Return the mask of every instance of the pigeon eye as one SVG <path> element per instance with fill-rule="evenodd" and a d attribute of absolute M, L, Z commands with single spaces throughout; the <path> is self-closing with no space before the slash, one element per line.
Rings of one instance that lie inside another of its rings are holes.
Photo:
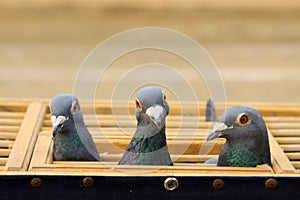
<path fill-rule="evenodd" d="M 142 110 L 142 106 L 138 99 L 136 97 L 135 101 L 136 107 L 137 108 L 140 110 Z"/>
<path fill-rule="evenodd" d="M 163 102 L 165 102 L 167 97 L 166 96 L 164 93 L 164 91 L 162 91 L 162 98 Z"/>
<path fill-rule="evenodd" d="M 165 96 L 167 95 L 163 94 L 163 102 L 165 102 L 167 97 Z"/>
<path fill-rule="evenodd" d="M 241 125 L 245 125 L 249 123 L 250 121 L 249 117 L 244 113 L 242 113 L 238 116 L 237 121 L 237 123 Z"/>

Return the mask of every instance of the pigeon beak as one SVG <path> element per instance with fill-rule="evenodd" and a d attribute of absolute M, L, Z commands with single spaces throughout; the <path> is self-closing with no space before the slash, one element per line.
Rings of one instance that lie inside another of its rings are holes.
<path fill-rule="evenodd" d="M 54 137 L 57 133 L 58 132 L 63 128 L 63 123 L 69 118 L 63 117 L 65 116 L 61 116 L 55 117 L 57 116 L 53 115 L 51 117 L 52 129 L 53 135 Z"/>
<path fill-rule="evenodd" d="M 156 106 L 149 107 L 146 111 L 146 113 L 150 118 L 151 120 L 155 125 L 158 129 L 161 129 L 164 124 L 164 120 L 165 116 L 163 111 L 164 111 L 163 107 L 158 105 L 154 105 Z"/>
<path fill-rule="evenodd" d="M 225 131 L 226 131 L 233 128 L 233 126 L 228 127 L 225 123 L 217 123 L 213 128 L 213 129 L 209 135 L 208 134 L 207 141 L 213 140 L 213 139 L 222 137 Z"/>
<path fill-rule="evenodd" d="M 54 138 L 57 133 L 58 132 L 62 129 L 62 125 L 60 126 L 54 125 L 53 124 L 52 129 L 53 136 Z"/>

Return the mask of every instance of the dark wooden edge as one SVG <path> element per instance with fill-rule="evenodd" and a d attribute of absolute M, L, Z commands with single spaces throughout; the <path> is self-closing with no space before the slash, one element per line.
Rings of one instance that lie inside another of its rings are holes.
<path fill-rule="evenodd" d="M 214 176 L 192 177 L 188 176 L 180 177 L 174 177 L 178 182 L 178 188 L 172 191 L 166 190 L 164 184 L 167 178 L 173 176 L 143 177 L 132 177 L 92 176 L 88 178 L 84 176 L 67 176 L 33 175 L 6 175 L 0 177 L 0 181 L 1 199 L 82 199 L 162 199 L 232 199 L 295 199 L 300 196 L 300 177 L 230 177 Z"/>

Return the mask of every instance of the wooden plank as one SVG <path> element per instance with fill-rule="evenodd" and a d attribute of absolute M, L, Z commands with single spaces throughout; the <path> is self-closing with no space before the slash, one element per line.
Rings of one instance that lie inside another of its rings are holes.
<path fill-rule="evenodd" d="M 19 130 L 19 126 L 10 126 L 4 125 L 6 126 L 0 125 L 0 131 L 3 132 L 18 132 Z"/>
<path fill-rule="evenodd" d="M 20 126 L 21 122 L 22 124 L 22 119 L 11 119 L 7 118 L 9 119 L 5 118 L 5 119 L 0 118 L 0 125 L 7 125 Z"/>
<path fill-rule="evenodd" d="M 300 129 L 300 123 L 266 123 L 267 127 L 270 129 Z"/>
<path fill-rule="evenodd" d="M 223 112 L 225 108 L 238 105 L 246 105 L 251 106 L 255 108 L 264 116 L 300 116 L 300 108 L 299 104 L 282 104 L 274 103 L 240 102 L 227 102 L 225 107 L 221 104 L 215 103 L 216 107 L 216 110 L 219 115 Z M 109 101 L 105 102 L 95 102 L 95 104 L 89 102 L 85 102 L 87 103 L 82 102 L 81 105 L 83 113 L 87 113 L 108 114 L 112 114 L 112 108 L 114 109 L 114 113 L 121 114 L 134 114 L 134 103 L 129 102 L 120 102 L 112 104 L 112 102 Z M 178 102 L 174 102 L 170 101 L 169 103 L 170 107 L 170 115 L 199 115 L 199 113 L 205 113 L 205 102 L 199 102 L 198 104 L 192 103 L 183 103 L 179 104 Z"/>
<path fill-rule="evenodd" d="M 29 168 L 29 170 L 38 166 L 41 166 L 52 162 L 51 158 L 53 157 L 48 155 L 53 152 L 52 147 L 52 135 L 48 133 L 40 133 L 36 142 L 35 148 L 32 157 L 31 162 Z M 50 156 L 50 161 L 49 159 Z"/>
<path fill-rule="evenodd" d="M 24 101 L 15 101 L 5 100 L 1 100 L 0 103 L 0 111 L 3 112 L 26 112 L 27 106 L 28 106 L 28 102 Z"/>
<path fill-rule="evenodd" d="M 17 136 L 14 147 L 11 152 L 8 161 L 6 165 L 5 170 L 11 171 L 20 170 L 27 170 L 32 154 L 33 149 L 36 141 L 37 135 L 41 127 L 43 118 L 46 110 L 46 107 L 44 103 L 36 101 L 31 103 L 28 107 L 24 118 Z"/>
<path fill-rule="evenodd" d="M 5 139 L 8 140 L 6 139 L 14 140 L 15 140 L 15 139 L 17 135 L 17 133 L 5 132 L 0 132 L 0 137 L 1 139 Z"/>
<path fill-rule="evenodd" d="M 295 168 L 296 168 L 298 173 L 300 173 L 300 169 L 299 171 L 300 167 L 300 161 L 291 161 L 291 162 Z"/>
<path fill-rule="evenodd" d="M 273 173 L 272 169 L 268 166 L 264 165 L 256 167 L 219 167 L 214 165 L 194 164 L 187 164 L 171 166 L 155 166 L 121 165 L 117 165 L 117 163 L 101 162 L 72 162 L 68 161 L 64 162 L 60 161 L 58 162 L 53 162 L 53 164 L 47 164 L 36 168 L 32 168 L 31 172 L 38 171 L 48 171 L 50 168 L 52 172 L 56 171 L 57 173 L 72 172 L 77 172 L 81 173 L 90 172 L 97 173 L 103 175 L 127 175 L 134 176 L 138 175 L 147 176 L 151 176 L 176 175 L 188 175 L 192 176 L 201 174 L 220 175 L 253 175 L 257 174 L 264 175 Z"/>
<path fill-rule="evenodd" d="M 84 115 L 85 122 L 87 122 L 95 119 L 100 121 L 103 120 L 125 121 L 129 121 L 136 122 L 136 118 L 134 114 L 130 115 L 120 114 L 113 114 L 115 115 L 107 114 L 96 114 L 98 115 L 87 113 L 83 113 Z M 172 121 L 181 121 L 184 119 L 191 122 L 198 122 L 199 120 L 202 122 L 206 122 L 205 119 L 204 113 L 200 114 L 202 115 L 173 115 L 169 114 L 167 117 L 167 120 Z M 292 117 L 286 116 L 282 117 L 282 116 L 275 117 L 271 116 L 268 116 L 264 117 L 264 120 L 269 123 L 288 123 L 292 122 L 293 123 L 300 122 L 300 116 L 296 117 Z M 48 112 L 45 117 L 45 122 L 47 125 L 50 124 L 50 115 Z"/>
<path fill-rule="evenodd" d="M 294 167 L 290 162 L 286 155 L 285 155 L 283 151 L 279 145 L 275 140 L 273 136 L 269 130 L 269 141 L 271 150 L 272 160 L 272 166 L 275 173 L 282 174 L 291 174 L 296 172 Z"/>
<path fill-rule="evenodd" d="M 23 119 L 24 115 L 24 113 L 22 112 L 8 112 L 0 111 L 0 118 L 13 119 Z"/>
<path fill-rule="evenodd" d="M 260 174 L 273 173 L 272 168 L 265 166 L 259 166 L 255 168 L 219 167 L 212 165 L 201 165 L 196 163 L 192 164 L 185 163 L 189 162 L 202 162 L 208 159 L 216 156 L 217 155 L 210 156 L 188 155 L 187 156 L 177 155 L 172 155 L 172 158 L 176 160 L 176 164 L 179 162 L 183 164 L 171 167 L 161 166 L 118 166 L 115 161 L 123 155 L 121 154 L 116 155 L 104 154 L 100 154 L 104 162 L 78 162 L 64 161 L 66 162 L 59 161 L 53 162 L 48 158 L 53 156 L 51 151 L 52 141 L 52 134 L 45 132 L 39 134 L 29 171 L 33 172 L 38 171 L 52 172 L 56 171 L 57 173 L 74 172 L 84 173 L 89 172 L 98 173 L 104 175 L 109 175 L 110 173 L 122 175 L 134 175 L 143 173 L 143 175 L 163 175 L 171 173 L 174 175 L 188 175 L 205 174 L 209 173 L 222 175 L 226 174 L 249 175 L 250 172 L 251 175 Z"/>
<path fill-rule="evenodd" d="M 7 162 L 8 158 L 0 158 L 0 165 L 5 165 Z"/>
<path fill-rule="evenodd" d="M 298 137 L 276 137 L 275 140 L 280 144 L 299 144 L 300 142 L 300 138 Z"/>
<path fill-rule="evenodd" d="M 203 156 L 197 155 L 177 155 L 171 154 L 171 158 L 174 163 L 200 163 L 198 164 L 203 163 L 208 160 L 212 158 L 214 158 L 218 156 L 219 155 L 207 155 Z M 103 162 L 115 162 L 117 163 L 121 158 L 123 154 L 102 154 L 100 155 Z"/>
<path fill-rule="evenodd" d="M 300 152 L 300 145 L 298 144 L 282 144 L 284 145 L 280 144 L 280 146 L 284 151 L 285 152 Z"/>
<path fill-rule="evenodd" d="M 8 157 L 11 152 L 11 149 L 0 149 L 0 156 L 3 157 Z"/>
<path fill-rule="evenodd" d="M 300 161 L 300 152 L 291 152 L 289 153 L 285 153 L 286 155 L 289 159 L 290 160 L 295 161 L 293 160 Z"/>
<path fill-rule="evenodd" d="M 99 119 L 99 121 L 91 120 L 86 120 L 85 122 L 88 128 L 112 127 L 114 127 L 132 128 L 136 127 L 136 121 L 131 121 L 127 120 L 121 121 L 116 121 L 112 119 L 107 120 L 103 120 Z M 206 122 L 205 121 L 195 122 L 184 119 L 184 121 L 173 121 L 167 118 L 167 129 L 176 128 L 197 129 L 210 129 L 213 127 L 214 123 Z M 276 130 L 277 132 L 282 130 L 284 131 L 289 130 L 291 133 L 293 129 L 295 133 L 299 130 L 300 130 L 300 123 L 296 122 L 290 122 L 292 123 L 285 122 L 281 122 L 283 123 L 266 123 L 267 127 L 271 130 Z M 51 124 L 50 120 L 45 120 L 43 124 L 43 130 L 47 130 L 51 129 Z M 299 131 L 298 134 L 300 134 Z"/>
<path fill-rule="evenodd" d="M 106 136 L 104 137 L 117 136 L 125 136 L 132 137 L 136 131 L 136 127 L 87 127 L 91 134 L 95 137 Z M 206 137 L 211 129 L 200 129 L 202 128 L 197 129 L 193 128 L 166 128 L 166 135 L 169 137 L 192 137 L 190 138 L 199 137 Z M 41 131 L 44 132 L 50 132 L 52 131 L 52 127 L 43 127 Z"/>
<path fill-rule="evenodd" d="M 285 117 L 279 116 L 275 117 L 271 116 L 266 116 L 268 117 L 264 117 L 264 120 L 268 123 L 280 123 L 284 122 L 284 123 L 288 122 L 292 122 L 293 123 L 298 122 L 299 124 L 300 120 L 300 116 L 292 116 L 294 117 L 286 116 Z"/>
<path fill-rule="evenodd" d="M 7 148 L 11 149 L 14 145 L 14 141 L 10 140 L 0 140 L 0 147 L 3 148 Z"/>
<path fill-rule="evenodd" d="M 272 129 L 272 133 L 274 137 L 284 137 L 288 136 L 293 137 L 300 137 L 300 129 Z"/>
<path fill-rule="evenodd" d="M 186 104 L 182 106 L 170 103 L 173 110 L 167 118 L 167 141 L 172 158 L 178 163 L 183 163 L 184 167 L 188 163 L 192 163 L 203 162 L 208 159 L 217 156 L 224 142 L 223 140 L 216 141 L 216 145 L 213 149 L 204 151 L 202 157 L 199 156 L 202 146 L 205 142 L 206 136 L 213 123 L 205 122 L 203 116 L 195 116 L 196 112 L 204 113 L 205 109 L 205 104 L 201 103 L 197 105 L 192 105 Z M 136 122 L 134 114 L 134 105 L 126 103 L 117 105 L 114 109 L 120 115 L 112 116 L 112 107 L 111 102 L 101 103 L 95 103 L 95 108 L 90 104 L 82 104 L 82 109 L 84 113 L 85 121 L 91 133 L 102 158 L 106 162 L 117 162 L 123 153 L 129 142 L 135 130 Z M 294 138 L 298 135 L 300 128 L 300 114 L 299 110 L 295 105 L 275 104 L 255 104 L 254 102 L 255 107 L 263 114 L 269 128 L 279 142 L 283 141 L 287 142 L 293 140 L 295 142 Z M 270 143 L 272 155 L 272 164 L 275 173 L 290 174 L 297 172 L 294 167 L 282 150 L 271 134 L 270 137 Z M 68 171 L 67 166 L 64 167 L 58 163 L 51 164 L 51 150 L 34 154 L 35 160 L 42 160 L 41 163 L 35 163 L 31 169 L 32 170 L 52 168 L 58 165 L 60 169 L 54 169 L 60 171 Z M 43 123 L 41 137 L 49 137 L 44 141 L 52 147 L 51 143 L 52 139 L 51 130 L 51 124 L 49 118 L 49 114 L 47 114 Z M 178 135 L 178 130 L 181 120 L 188 120 L 186 124 L 180 131 Z M 296 151 L 298 147 L 287 146 L 288 142 L 283 148 Z M 81 169 L 84 171 L 94 170 L 88 167 L 88 169 Z M 38 154 L 44 154 L 40 159 Z M 97 116 L 92 114 L 96 110 Z M 197 106 L 199 110 L 194 111 Z M 217 108 L 219 113 L 221 108 Z M 102 127 L 99 127 L 99 121 Z M 121 129 L 117 126 L 123 126 Z M 296 136 L 294 137 L 285 137 L 287 136 Z M 179 116 L 182 114 L 187 116 Z M 181 110 L 184 106 L 184 111 Z M 294 117 L 296 115 L 299 117 Z"/>

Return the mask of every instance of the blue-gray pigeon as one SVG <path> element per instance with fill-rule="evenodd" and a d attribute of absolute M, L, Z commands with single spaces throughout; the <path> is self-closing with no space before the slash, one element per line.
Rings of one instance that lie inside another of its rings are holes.
<path fill-rule="evenodd" d="M 264 120 L 258 111 L 253 108 L 244 106 L 236 106 L 226 109 L 219 123 L 215 125 L 212 131 L 207 138 L 208 141 L 217 138 L 225 138 L 226 140 L 223 146 L 219 155 L 218 159 L 213 159 L 206 162 L 207 163 L 212 163 L 217 162 L 217 166 L 229 166 L 250 167 L 254 167 L 258 165 L 265 164 L 271 165 L 270 151 L 267 128 Z"/>
<path fill-rule="evenodd" d="M 58 161 L 100 161 L 100 157 L 92 138 L 84 122 L 78 99 L 74 96 L 69 94 L 61 94 L 56 96 L 52 99 L 50 103 L 51 119 L 53 130 L 54 143 L 53 152 L 53 160 Z"/>
<path fill-rule="evenodd" d="M 165 119 L 169 112 L 169 106 L 166 100 L 166 96 L 160 88 L 153 86 L 148 86 L 150 87 L 145 87 L 138 91 L 136 95 L 135 102 L 136 106 L 135 111 L 136 117 L 138 122 L 136 131 L 123 156 L 119 162 L 119 165 L 173 165 L 168 149 L 166 141 L 165 126 Z"/>

